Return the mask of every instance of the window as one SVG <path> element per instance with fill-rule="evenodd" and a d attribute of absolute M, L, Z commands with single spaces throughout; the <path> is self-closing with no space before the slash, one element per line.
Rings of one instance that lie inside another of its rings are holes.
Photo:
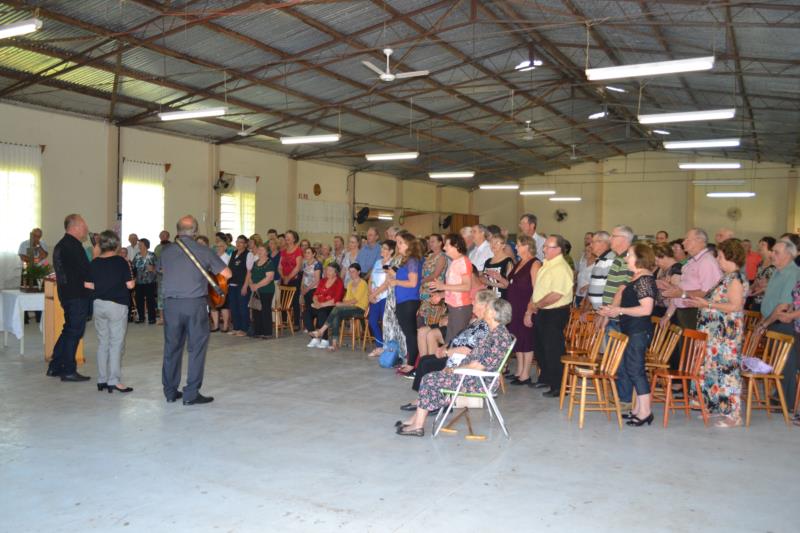
<path fill-rule="evenodd" d="M 161 231 L 165 229 L 164 224 L 164 184 L 166 169 L 164 164 L 141 162 L 123 159 L 122 199 L 121 242 L 123 246 L 127 246 L 127 236 L 134 232 L 140 238 L 147 238 L 153 247 L 159 242 L 158 237 Z"/>
<path fill-rule="evenodd" d="M 0 143 L 0 227 L 4 228 L 0 235 L 0 288 L 19 287 L 21 266 L 18 256 L 18 250 L 21 243 L 29 238 L 30 231 L 40 225 L 42 149 L 38 146 L 26 146 L 4 143 Z M 44 239 L 51 254 L 54 243 Z"/>
<path fill-rule="evenodd" d="M 230 191 L 220 194 L 220 232 L 229 233 L 235 238 L 241 234 L 249 236 L 255 233 L 256 182 L 256 178 L 245 176 L 235 176 L 233 186 Z"/>

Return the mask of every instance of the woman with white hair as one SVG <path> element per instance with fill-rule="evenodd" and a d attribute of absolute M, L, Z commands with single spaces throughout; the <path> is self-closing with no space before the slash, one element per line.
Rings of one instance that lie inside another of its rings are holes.
<path fill-rule="evenodd" d="M 489 334 L 475 346 L 470 355 L 465 358 L 458 367 L 468 369 L 493 372 L 498 371 L 504 357 L 515 339 L 504 326 L 511 321 L 511 306 L 506 300 L 496 299 L 487 308 L 484 318 L 489 328 Z M 457 375 L 452 367 L 444 370 L 430 373 L 423 378 L 419 392 L 419 403 L 414 415 L 406 422 L 399 421 L 395 424 L 397 435 L 420 437 L 424 436 L 424 427 L 428 414 L 441 408 L 446 404 L 446 396 L 441 393 L 441 389 L 456 389 L 462 377 Z M 478 377 L 468 376 L 464 379 L 462 390 L 468 393 L 482 392 L 483 388 Z"/>

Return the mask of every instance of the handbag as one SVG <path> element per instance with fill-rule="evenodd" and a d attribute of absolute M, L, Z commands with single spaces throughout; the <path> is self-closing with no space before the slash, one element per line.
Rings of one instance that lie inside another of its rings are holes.
<path fill-rule="evenodd" d="M 260 296 L 258 291 L 253 291 L 250 299 L 248 303 L 248 307 L 253 310 L 258 311 L 262 311 L 262 304 Z"/>
<path fill-rule="evenodd" d="M 390 340 L 384 344 L 383 350 L 379 359 L 379 365 L 384 368 L 393 368 L 397 362 L 399 355 L 399 343 L 395 340 Z"/>

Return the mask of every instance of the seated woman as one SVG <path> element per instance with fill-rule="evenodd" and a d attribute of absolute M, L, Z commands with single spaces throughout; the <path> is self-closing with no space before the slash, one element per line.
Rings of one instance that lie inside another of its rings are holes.
<path fill-rule="evenodd" d="M 489 334 L 475 346 L 471 353 L 461 363 L 458 368 L 462 368 L 493 372 L 498 370 L 506 353 L 512 344 L 514 339 L 505 326 L 511 319 L 511 306 L 506 300 L 496 299 L 489 304 L 484 314 L 484 319 L 489 329 Z M 453 368 L 446 369 L 427 374 L 422 380 L 419 392 L 419 401 L 415 414 L 406 422 L 397 421 L 397 435 L 424 437 L 424 426 L 429 412 L 437 410 L 446 405 L 446 396 L 439 391 L 443 389 L 456 389 L 462 377 L 456 375 Z M 461 389 L 465 392 L 482 392 L 483 388 L 478 377 L 466 376 Z"/>
<path fill-rule="evenodd" d="M 317 328 L 324 324 L 336 304 L 341 301 L 344 295 L 344 287 L 342 281 L 339 276 L 339 265 L 335 262 L 329 264 L 325 269 L 325 278 L 321 280 L 316 289 L 310 306 L 312 323 L 316 323 Z M 316 337 L 306 346 L 320 348 L 329 348 L 329 343 L 327 330 L 318 338 Z"/>
<path fill-rule="evenodd" d="M 339 328 L 341 321 L 351 318 L 363 318 L 368 305 L 368 290 L 367 283 L 360 277 L 361 267 L 357 262 L 349 265 L 349 281 L 344 299 L 336 303 L 327 319 L 321 327 L 309 333 L 315 339 L 320 339 L 330 328 L 331 336 L 329 350 L 334 351 L 338 348 L 337 344 L 339 335 Z"/>
<path fill-rule="evenodd" d="M 446 367 L 456 367 L 465 356 L 469 355 L 476 345 L 489 334 L 489 328 L 485 320 L 487 308 L 498 296 L 491 290 L 480 290 L 473 300 L 473 321 L 453 339 L 447 347 L 443 346 L 442 335 L 439 329 L 432 329 L 427 336 L 425 347 L 429 349 L 431 354 L 422 356 L 417 367 L 412 389 L 418 392 L 423 377 L 429 373 L 442 370 Z M 417 409 L 418 400 L 401 406 L 401 410 L 412 411 Z"/>

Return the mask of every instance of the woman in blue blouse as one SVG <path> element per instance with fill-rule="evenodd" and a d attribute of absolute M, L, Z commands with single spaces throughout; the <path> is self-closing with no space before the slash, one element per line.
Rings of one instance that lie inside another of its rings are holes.
<path fill-rule="evenodd" d="M 133 265 L 136 275 L 136 286 L 135 293 L 136 305 L 138 312 L 138 318 L 137 323 L 143 323 L 145 318 L 145 306 L 147 312 L 148 324 L 156 324 L 156 281 L 157 277 L 156 266 L 157 259 L 154 253 L 149 251 L 150 242 L 146 237 L 138 240 L 138 250 L 133 261 Z"/>
<path fill-rule="evenodd" d="M 406 231 L 402 231 L 395 236 L 397 255 L 400 261 L 396 271 L 392 269 L 387 272 L 389 279 L 389 285 L 394 288 L 396 300 L 396 308 L 395 312 L 401 329 L 405 338 L 407 353 L 406 365 L 401 370 L 407 373 L 414 369 L 418 353 L 416 326 L 416 316 L 420 303 L 419 296 L 421 263 L 421 250 L 419 242 L 414 235 Z"/>

